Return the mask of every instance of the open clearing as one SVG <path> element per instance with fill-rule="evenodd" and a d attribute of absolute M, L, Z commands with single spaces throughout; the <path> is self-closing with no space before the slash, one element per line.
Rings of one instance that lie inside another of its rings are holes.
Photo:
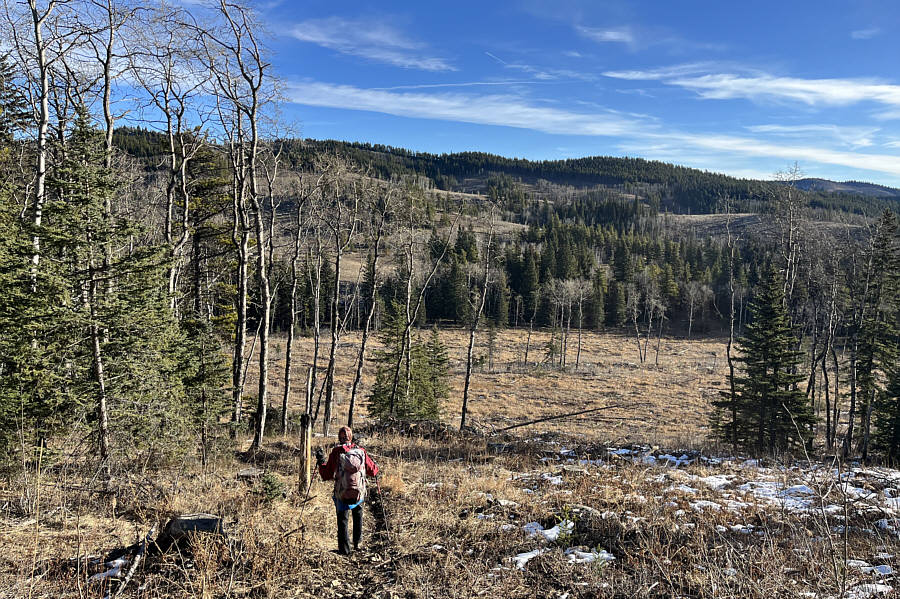
<path fill-rule="evenodd" d="M 260 452 L 249 453 L 250 433 L 239 435 L 239 452 L 224 438 L 205 467 L 192 456 L 176 464 L 128 464 L 105 485 L 98 481 L 88 443 L 57 448 L 38 473 L 34 467 L 8 476 L 0 489 L 3 511 L 0 520 L 0 597 L 116 597 L 152 598 L 223 597 L 304 597 L 362 599 L 505 597 L 568 599 L 602 597 L 773 597 L 872 598 L 892 594 L 900 547 L 900 471 L 794 460 L 760 462 L 719 452 L 708 441 L 709 400 L 725 386 L 724 344 L 719 340 L 662 339 L 659 365 L 638 365 L 635 339 L 611 333 L 584 333 L 579 371 L 574 370 L 575 350 L 571 348 L 566 372 L 532 364 L 543 359 L 549 332 L 534 332 L 528 367 L 523 367 L 527 330 L 498 331 L 493 368 L 478 369 L 473 379 L 471 409 L 478 432 L 456 432 L 467 336 L 464 330 L 442 331 L 452 363 L 452 398 L 444 407 L 444 423 L 367 423 L 362 410 L 357 432 L 384 472 L 366 504 L 364 548 L 348 558 L 334 554 L 336 529 L 330 484 L 316 479 L 309 491 L 298 489 L 298 444 L 295 435 L 268 438 Z M 210 513 L 222 518 L 227 536 L 194 536 L 168 552 L 148 554 L 124 589 L 122 580 L 137 551 L 119 553 L 177 514 Z M 338 424 L 345 420 L 356 336 L 346 336 L 338 354 Z M 600 414 L 539 424 L 500 434 L 497 429 L 537 418 L 612 403 L 623 406 Z M 274 354 L 272 404 L 280 403 L 283 338 Z M 311 338 L 299 339 L 298 355 L 310 356 Z M 334 441 L 317 433 L 312 444 L 327 449 Z M 364 388 L 371 382 L 374 367 L 368 364 Z M 476 356 L 486 355 L 482 334 Z M 306 368 L 298 364 L 297 388 Z"/>
<path fill-rule="evenodd" d="M 620 334 L 583 332 L 580 365 L 575 372 L 577 334 L 571 334 L 566 372 L 545 365 L 534 367 L 546 359 L 546 346 L 550 337 L 549 331 L 535 331 L 532 335 L 527 367 L 523 365 L 528 335 L 527 329 L 498 329 L 492 370 L 488 368 L 487 333 L 480 330 L 474 356 L 484 358 L 484 365 L 471 377 L 470 414 L 478 426 L 500 428 L 547 416 L 615 404 L 621 408 L 529 427 L 527 431 L 578 431 L 587 438 L 627 443 L 638 442 L 670 447 L 707 447 L 710 402 L 726 384 L 725 342 L 720 339 L 662 339 L 658 366 L 653 364 L 655 340 L 651 342 L 648 363 L 640 366 L 635 338 Z M 447 347 L 451 369 L 451 398 L 443 407 L 443 421 L 459 425 L 468 332 L 457 329 L 441 330 L 441 338 Z M 358 334 L 345 335 L 338 350 L 336 423 L 345 422 L 359 341 Z M 273 404 L 280 404 L 283 391 L 281 376 L 284 366 L 284 338 L 278 338 L 273 349 L 274 362 L 270 374 Z M 289 410 L 299 408 L 306 365 L 297 364 Z M 360 415 L 365 416 L 365 395 L 374 378 L 374 365 L 368 361 L 364 370 Z M 300 337 L 294 353 L 304 360 L 312 355 L 312 338 Z M 324 372 L 328 346 L 322 346 L 319 367 Z M 251 360 L 251 378 L 256 367 Z M 248 394 L 256 387 L 247 384 Z M 378 347 L 377 338 L 370 349 Z"/>

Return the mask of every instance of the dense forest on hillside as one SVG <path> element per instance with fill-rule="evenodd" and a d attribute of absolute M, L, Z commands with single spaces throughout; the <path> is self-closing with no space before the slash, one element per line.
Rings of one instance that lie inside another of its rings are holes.
<path fill-rule="evenodd" d="M 715 213 L 721 209 L 721 198 L 731 198 L 733 211 L 754 212 L 767 210 L 773 196 L 775 183 L 743 179 L 641 158 L 590 157 L 553 161 L 532 161 L 476 152 L 437 155 L 377 144 L 366 144 L 328 140 L 293 140 L 284 140 L 285 158 L 294 169 L 309 169 L 318 155 L 329 153 L 341 156 L 359 166 L 370 175 L 383 179 L 410 177 L 424 178 L 438 190 L 485 193 L 491 181 L 504 178 L 534 184 L 540 181 L 577 188 L 603 187 L 640 195 L 656 210 L 696 214 Z M 796 186 L 806 193 L 809 207 L 831 213 L 845 212 L 876 217 L 884 209 L 896 207 L 900 199 L 890 188 L 855 182 L 827 185 L 806 179 L 797 181 Z M 164 156 L 166 141 L 160 133 L 140 128 L 123 127 L 116 130 L 116 144 L 131 155 L 144 159 Z M 866 193 L 870 187 L 878 192 Z"/>

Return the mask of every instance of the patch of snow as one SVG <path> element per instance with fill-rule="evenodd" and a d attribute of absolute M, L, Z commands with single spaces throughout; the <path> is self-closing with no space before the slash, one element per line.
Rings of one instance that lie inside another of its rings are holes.
<path fill-rule="evenodd" d="M 806 485 L 796 485 L 786 488 L 781 483 L 774 481 L 750 481 L 737 488 L 741 491 L 748 492 L 760 499 L 770 502 L 790 511 L 805 511 L 813 506 L 813 500 L 810 496 L 815 495 L 815 491 Z"/>
<path fill-rule="evenodd" d="M 557 475 L 553 475 L 549 473 L 544 473 L 541 475 L 541 479 L 547 482 L 552 485 L 562 485 L 563 481 L 562 477 Z"/>
<path fill-rule="evenodd" d="M 542 536 L 546 541 L 553 542 L 557 540 L 561 534 L 571 534 L 574 530 L 574 522 L 564 520 L 553 527 L 545 530 L 539 522 L 530 522 L 523 526 L 523 530 L 530 536 Z"/>
<path fill-rule="evenodd" d="M 689 503 L 690 507 L 696 511 L 701 513 L 709 509 L 709 510 L 718 511 L 722 509 L 722 506 L 719 504 L 711 501 L 705 500 L 700 500 Z"/>
<path fill-rule="evenodd" d="M 849 589 L 845 597 L 848 599 L 868 599 L 868 598 L 880 595 L 885 595 L 890 593 L 894 590 L 891 586 L 882 584 L 861 584 Z"/>
<path fill-rule="evenodd" d="M 546 552 L 547 548 L 539 548 L 532 551 L 518 554 L 510 559 L 518 569 L 523 570 L 528 562 L 532 559 Z"/>
<path fill-rule="evenodd" d="M 734 477 L 733 475 L 713 475 L 697 479 L 697 480 L 714 490 L 720 490 L 729 485 Z"/>
<path fill-rule="evenodd" d="M 583 551 L 576 547 L 572 547 L 565 550 L 565 554 L 568 558 L 569 563 L 579 564 L 590 563 L 597 561 L 607 562 L 615 560 L 615 557 L 610 553 L 604 550 L 596 551 Z"/>
<path fill-rule="evenodd" d="M 675 467 L 680 467 L 681 465 L 685 465 L 693 463 L 693 460 L 689 458 L 685 453 L 679 457 L 674 456 L 669 454 L 664 454 L 657 457 L 658 460 L 667 462 L 667 465 L 672 465 Z"/>
<path fill-rule="evenodd" d="M 628 455 L 632 454 L 632 450 L 625 448 L 618 449 L 614 448 L 607 448 L 608 453 L 614 455 Z"/>

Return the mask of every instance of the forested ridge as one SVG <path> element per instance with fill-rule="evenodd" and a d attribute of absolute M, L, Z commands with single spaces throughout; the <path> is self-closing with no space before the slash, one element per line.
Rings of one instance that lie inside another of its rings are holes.
<path fill-rule="evenodd" d="M 437 190 L 485 192 L 493 179 L 506 177 L 531 184 L 541 181 L 578 188 L 606 187 L 640 195 L 657 209 L 680 213 L 705 214 L 719 212 L 721 197 L 730 197 L 735 211 L 752 212 L 766 210 L 773 193 L 773 182 L 742 179 L 692 168 L 638 158 L 597 156 L 574 159 L 536 161 L 506 157 L 480 152 L 433 154 L 408 150 L 379 144 L 307 139 L 285 139 L 285 157 L 293 168 L 308 168 L 317 156 L 324 152 L 342 156 L 360 166 L 370 175 L 387 180 L 400 177 L 425 177 Z M 884 209 L 896 206 L 900 198 L 895 189 L 862 182 L 836 183 L 813 179 L 799 179 L 795 186 L 806 193 L 809 207 L 823 209 L 827 214 L 843 212 L 874 216 Z M 122 127 L 116 130 L 116 144 L 131 155 L 145 159 L 164 156 L 165 140 L 158 132 L 134 127 Z"/>

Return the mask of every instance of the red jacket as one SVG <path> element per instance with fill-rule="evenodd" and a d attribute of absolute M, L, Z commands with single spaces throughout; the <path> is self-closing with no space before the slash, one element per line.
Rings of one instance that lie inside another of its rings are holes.
<path fill-rule="evenodd" d="M 326 480 L 333 480 L 337 472 L 338 464 L 340 455 L 359 446 L 351 442 L 348 444 L 335 446 L 332 450 L 326 463 L 318 466 L 321 479 Z M 367 476 L 373 477 L 377 476 L 379 469 L 376 463 L 373 461 L 364 448 L 361 448 L 365 454 L 365 464 Z"/>

